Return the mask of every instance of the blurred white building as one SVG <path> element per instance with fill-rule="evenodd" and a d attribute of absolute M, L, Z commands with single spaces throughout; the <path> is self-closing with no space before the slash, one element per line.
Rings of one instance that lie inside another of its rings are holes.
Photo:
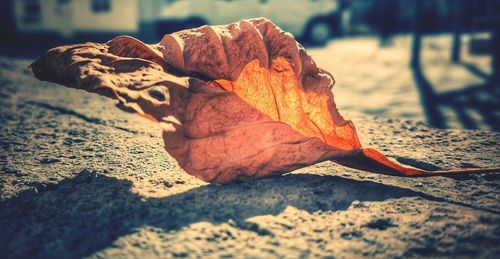
<path fill-rule="evenodd" d="M 338 0 L 306 0 L 300 1 L 278 0 L 134 0 L 11 0 L 12 4 L 15 29 L 17 33 L 26 34 L 37 32 L 49 32 L 58 34 L 65 37 L 70 37 L 79 33 L 117 33 L 153 35 L 172 32 L 179 29 L 190 28 L 208 24 L 225 24 L 248 18 L 265 17 L 271 20 L 283 29 L 299 37 L 305 38 L 315 43 L 322 44 L 339 31 L 338 19 L 340 10 Z"/>
<path fill-rule="evenodd" d="M 137 32 L 139 27 L 138 6 L 138 0 L 13 0 L 14 23 L 18 33 L 51 32 L 59 34 L 63 36 L 69 37 L 79 32 L 117 32 L 132 33 Z"/>

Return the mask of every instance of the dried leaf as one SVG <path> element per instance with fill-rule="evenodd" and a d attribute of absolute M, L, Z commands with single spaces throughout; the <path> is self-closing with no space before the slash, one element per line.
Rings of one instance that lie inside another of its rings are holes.
<path fill-rule="evenodd" d="M 467 170 L 433 172 L 401 166 L 391 161 L 376 150 L 362 148 L 352 122 L 345 120 L 336 109 L 331 90 L 334 83 L 333 77 L 327 72 L 317 67 L 305 50 L 292 36 L 265 19 L 253 19 L 223 26 L 207 26 L 166 35 L 159 44 L 147 45 L 133 38 L 124 36 L 116 38 L 104 44 L 88 43 L 54 48 L 45 53 L 30 66 L 37 78 L 96 93 L 118 100 L 122 109 L 135 112 L 162 125 L 165 149 L 187 172 L 209 182 L 225 183 L 240 180 L 250 180 L 287 172 L 325 160 L 331 160 L 350 167 L 377 173 L 406 176 L 432 175 L 453 172 L 471 172 Z M 498 169 L 472 169 L 479 172 L 494 171 Z"/>

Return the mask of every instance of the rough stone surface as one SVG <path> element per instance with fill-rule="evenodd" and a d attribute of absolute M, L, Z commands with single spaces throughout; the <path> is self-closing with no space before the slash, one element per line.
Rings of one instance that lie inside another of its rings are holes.
<path fill-rule="evenodd" d="M 222 185 L 207 184 L 183 172 L 165 152 L 158 125 L 135 115 L 122 112 L 107 98 L 35 80 L 27 68 L 28 62 L 0 58 L 0 258 L 38 257 L 74 257 L 89 256 L 95 258 L 160 256 L 165 257 L 230 256 L 253 257 L 327 257 L 476 257 L 495 258 L 500 251 L 500 178 L 498 174 L 449 177 L 403 178 L 371 174 L 343 167 L 327 162 L 308 167 L 283 176 L 250 183 Z M 440 168 L 498 166 L 500 159 L 500 135 L 494 132 L 432 129 L 422 123 L 388 118 L 378 118 L 346 113 L 356 124 L 362 142 L 406 163 L 416 163 L 420 166 L 436 166 Z"/>

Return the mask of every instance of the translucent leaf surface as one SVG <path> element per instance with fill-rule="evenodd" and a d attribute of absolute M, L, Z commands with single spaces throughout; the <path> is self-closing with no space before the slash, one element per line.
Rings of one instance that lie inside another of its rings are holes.
<path fill-rule="evenodd" d="M 255 19 L 222 26 L 207 26 L 166 35 L 158 44 L 148 45 L 130 37 L 122 36 L 103 44 L 88 43 L 57 47 L 46 52 L 30 66 L 37 78 L 96 93 L 118 100 L 121 109 L 135 112 L 151 120 L 157 121 L 162 128 L 166 151 L 188 172 L 206 181 L 224 183 L 239 180 L 252 180 L 275 174 L 280 174 L 325 160 L 331 160 L 350 167 L 378 173 L 406 176 L 431 175 L 454 172 L 489 171 L 484 169 L 432 172 L 402 166 L 391 161 L 376 150 L 362 148 L 352 122 L 344 119 L 337 110 L 331 89 L 335 83 L 331 74 L 317 67 L 305 50 L 292 36 L 265 19 Z"/>

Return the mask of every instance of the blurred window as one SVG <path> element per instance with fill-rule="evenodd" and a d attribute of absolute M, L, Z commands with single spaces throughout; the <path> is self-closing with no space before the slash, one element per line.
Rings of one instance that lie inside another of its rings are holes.
<path fill-rule="evenodd" d="M 22 8 L 23 12 L 23 17 L 22 19 L 24 23 L 30 24 L 37 23 L 41 22 L 42 17 L 41 16 L 41 8 L 39 0 L 24 0 Z"/>
<path fill-rule="evenodd" d="M 70 0 L 58 0 L 57 3 L 56 8 L 56 12 L 59 14 L 64 14 L 64 11 L 67 9 L 65 8 L 70 2 Z"/>
<path fill-rule="evenodd" d="M 91 8 L 94 13 L 103 13 L 110 12 L 111 10 L 111 0 L 92 0 L 91 4 Z"/>

